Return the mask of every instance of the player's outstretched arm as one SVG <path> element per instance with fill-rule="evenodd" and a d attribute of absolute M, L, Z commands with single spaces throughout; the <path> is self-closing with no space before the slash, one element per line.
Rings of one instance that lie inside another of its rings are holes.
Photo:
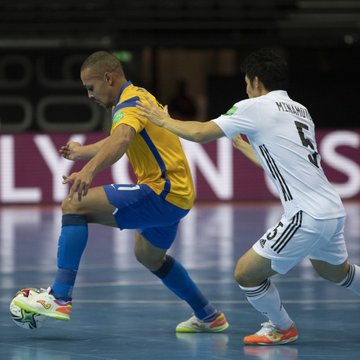
<path fill-rule="evenodd" d="M 63 146 L 59 149 L 59 153 L 66 159 L 75 161 L 80 160 L 88 160 L 94 157 L 108 138 L 108 137 L 95 143 L 87 145 L 82 145 L 78 142 L 69 142 Z"/>
<path fill-rule="evenodd" d="M 245 141 L 241 136 L 242 135 L 238 135 L 232 139 L 232 142 L 233 146 L 243 153 L 244 155 L 254 163 L 260 167 L 262 167 L 260 162 L 258 160 L 250 144 Z"/>
<path fill-rule="evenodd" d="M 95 156 L 90 160 L 87 163 L 79 172 L 75 172 L 67 176 L 63 176 L 63 184 L 72 183 L 69 193 L 69 199 L 71 200 L 76 192 L 79 200 L 77 201 L 81 201 L 82 197 L 86 196 L 92 181 L 95 175 L 106 168 L 109 167 L 119 160 L 124 154 L 128 148 L 135 134 L 135 130 L 131 127 L 125 124 L 123 124 L 118 126 L 112 134 L 112 135 L 107 138 Z"/>
<path fill-rule="evenodd" d="M 224 136 L 224 134 L 220 128 L 212 121 L 205 122 L 176 120 L 170 117 L 166 107 L 163 109 L 161 108 L 147 97 L 146 97 L 148 104 L 143 102 L 137 101 L 137 108 L 141 110 L 140 115 L 144 116 L 156 125 L 164 128 L 184 139 L 200 143 L 205 143 Z"/>

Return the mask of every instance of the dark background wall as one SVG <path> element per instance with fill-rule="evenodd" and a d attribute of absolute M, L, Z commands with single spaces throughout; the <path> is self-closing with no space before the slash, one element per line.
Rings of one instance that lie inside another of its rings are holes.
<path fill-rule="evenodd" d="M 307 106 L 317 126 L 325 128 L 356 127 L 360 126 L 359 105 L 360 57 L 360 51 L 359 47 L 325 48 L 320 46 L 316 48 L 298 47 L 285 47 L 285 54 L 289 64 L 290 72 L 288 93 L 293 98 Z M 224 111 L 224 103 L 229 109 L 233 103 L 241 98 L 246 98 L 243 75 L 239 74 L 238 76 L 215 76 L 209 79 L 208 92 L 209 99 L 208 112 L 210 118 Z"/>
<path fill-rule="evenodd" d="M 168 103 L 176 91 L 177 83 L 182 79 L 187 83 L 189 95 L 197 107 L 196 119 L 206 119 L 215 117 L 227 110 L 234 102 L 246 97 L 243 76 L 239 71 L 241 61 L 248 52 L 263 46 L 275 46 L 287 57 L 290 67 L 290 96 L 307 106 L 318 127 L 337 128 L 359 127 L 357 111 L 360 55 L 360 1 L 324 0 L 135 0 L 129 1 L 101 0 L 75 1 L 63 0 L 26 0 L 6 1 L 0 0 L 0 132 L 42 131 L 88 131 L 106 129 L 109 115 L 88 102 L 79 79 L 79 68 L 85 57 L 93 51 L 103 49 L 115 52 L 123 62 L 128 78 L 154 92 L 163 103 Z"/>

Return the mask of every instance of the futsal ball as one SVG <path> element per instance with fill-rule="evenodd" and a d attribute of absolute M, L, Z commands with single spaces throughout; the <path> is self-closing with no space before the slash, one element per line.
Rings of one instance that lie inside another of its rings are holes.
<path fill-rule="evenodd" d="M 39 293 L 40 291 L 34 288 L 27 288 L 19 290 L 11 301 L 10 306 L 10 314 L 15 324 L 22 328 L 27 330 L 40 328 L 43 324 L 47 317 L 45 316 L 28 311 L 21 308 L 15 304 L 15 300 L 20 297 L 30 298 Z"/>

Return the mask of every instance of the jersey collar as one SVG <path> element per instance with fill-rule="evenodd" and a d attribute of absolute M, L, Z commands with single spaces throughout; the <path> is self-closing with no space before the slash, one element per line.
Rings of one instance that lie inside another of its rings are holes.
<path fill-rule="evenodd" d="M 274 94 L 279 95 L 288 96 L 288 94 L 286 90 L 275 90 L 271 91 L 267 94 Z"/>
<path fill-rule="evenodd" d="M 115 106 L 118 103 L 123 92 L 128 86 L 132 85 L 132 82 L 131 81 L 127 81 L 121 88 L 116 98 Z"/>

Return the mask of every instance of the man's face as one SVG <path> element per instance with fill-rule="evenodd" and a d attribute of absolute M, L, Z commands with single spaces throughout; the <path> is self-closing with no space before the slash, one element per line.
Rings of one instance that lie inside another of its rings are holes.
<path fill-rule="evenodd" d="M 90 68 L 86 68 L 80 73 L 81 80 L 85 88 L 86 88 L 89 99 L 92 100 L 99 105 L 105 108 L 110 108 L 114 105 L 113 92 L 113 88 L 107 80 L 105 74 L 102 76 L 96 76 L 92 74 Z"/>

